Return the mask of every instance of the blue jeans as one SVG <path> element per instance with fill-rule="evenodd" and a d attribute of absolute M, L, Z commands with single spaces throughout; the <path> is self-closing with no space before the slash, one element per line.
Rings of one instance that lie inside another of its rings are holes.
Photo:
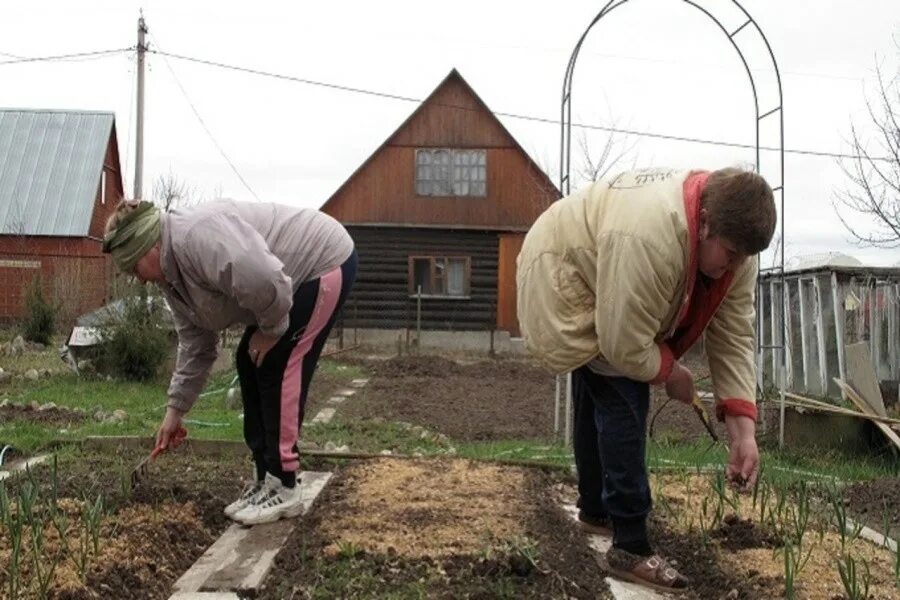
<path fill-rule="evenodd" d="M 649 546 L 646 523 L 652 504 L 645 457 L 647 416 L 649 408 L 649 384 L 620 377 L 609 377 L 596 374 L 586 367 L 582 367 L 572 373 L 574 413 L 574 453 L 578 473 L 579 507 L 586 515 L 596 518 L 610 518 L 614 532 L 613 546 L 631 551 Z"/>

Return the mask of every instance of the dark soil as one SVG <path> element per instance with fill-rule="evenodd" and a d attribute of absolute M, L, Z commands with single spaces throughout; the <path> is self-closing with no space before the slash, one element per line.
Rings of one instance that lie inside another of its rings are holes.
<path fill-rule="evenodd" d="M 19 421 L 28 421 L 34 423 L 61 425 L 66 425 L 74 423 L 79 423 L 85 420 L 88 416 L 83 413 L 62 407 L 50 408 L 46 410 L 40 410 L 27 405 L 16 405 L 10 404 L 0 408 L 0 423 Z"/>
<path fill-rule="evenodd" d="M 844 496 L 848 504 L 849 512 L 854 519 L 881 533 L 886 534 L 893 539 L 900 539 L 900 478 L 889 478 L 855 483 L 845 490 Z M 886 522 L 890 531 L 886 533 L 885 526 Z"/>
<path fill-rule="evenodd" d="M 526 361 L 496 360 L 464 365 L 443 358 L 423 356 L 403 356 L 369 364 L 374 374 L 366 387 L 341 409 L 342 415 L 361 418 L 381 417 L 387 420 L 409 422 L 460 440 L 546 439 L 552 436 L 555 381 L 552 374 Z"/>
<path fill-rule="evenodd" d="M 754 548 L 775 548 L 779 545 L 776 537 L 770 533 L 762 530 L 752 520 L 743 519 L 736 515 L 730 514 L 724 518 L 722 523 L 718 529 L 712 533 L 713 537 L 719 538 L 722 546 L 730 551 Z"/>
<path fill-rule="evenodd" d="M 692 536 L 673 533 L 659 519 L 651 517 L 650 525 L 652 542 L 656 551 L 669 559 L 671 564 L 690 580 L 690 591 L 680 597 L 695 600 L 714 600 L 724 598 L 735 598 L 753 600 L 775 599 L 781 597 L 781 583 L 769 577 L 751 573 L 749 578 L 730 572 L 723 568 L 717 560 L 714 551 L 704 546 L 699 535 Z M 743 549 L 751 546 L 743 545 Z M 744 535 L 745 543 L 748 536 Z"/>
<path fill-rule="evenodd" d="M 550 491 L 561 475 L 535 470 L 529 471 L 525 491 L 530 509 L 523 515 L 525 539 L 500 544 L 490 551 L 441 557 L 427 556 L 413 558 L 401 555 L 389 547 L 386 553 L 372 553 L 346 548 L 336 556 L 325 551 L 334 541 L 323 537 L 322 523 L 342 517 L 341 506 L 350 490 L 343 472 L 339 470 L 317 502 L 317 507 L 301 521 L 297 531 L 278 556 L 260 597 L 265 599 L 298 598 L 347 598 L 426 597 L 430 599 L 549 598 L 611 598 L 604 580 L 606 573 L 597 566 L 594 554 L 572 520 L 562 512 Z M 408 527 L 425 531 L 443 517 L 432 512 L 409 514 Z M 537 550 L 533 555 L 528 549 L 530 541 Z"/>
<path fill-rule="evenodd" d="M 103 495 L 107 514 L 102 529 L 101 555 L 93 559 L 85 584 L 71 577 L 56 582 L 49 597 L 67 600 L 109 598 L 163 599 L 170 597 L 172 585 L 199 557 L 230 523 L 222 513 L 225 504 L 234 499 L 252 474 L 251 463 L 247 458 L 231 456 L 208 457 L 192 455 L 186 451 L 163 454 L 152 464 L 145 479 L 132 491 L 127 484 L 131 470 L 146 454 L 138 451 L 120 451 L 116 453 L 81 453 L 63 456 L 58 463 L 58 497 L 68 502 L 93 501 L 99 493 Z M 43 465 L 31 471 L 33 480 L 39 487 L 42 499 L 50 495 L 51 469 Z M 3 482 L 10 495 L 15 495 L 29 478 L 22 476 Z M 307 460 L 302 468 L 322 467 Z M 79 518 L 77 509 L 72 518 L 76 524 Z M 0 587 L 4 577 L 0 573 Z"/>

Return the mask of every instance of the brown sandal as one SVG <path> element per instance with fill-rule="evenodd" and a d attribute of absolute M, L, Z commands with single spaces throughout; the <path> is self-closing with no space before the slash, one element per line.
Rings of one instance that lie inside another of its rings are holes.
<path fill-rule="evenodd" d="M 616 548 L 612 548 L 606 552 L 607 563 L 611 574 L 618 578 L 651 588 L 661 592 L 677 592 L 686 590 L 689 583 L 688 579 L 682 575 L 658 555 L 647 557 L 638 556 Z"/>

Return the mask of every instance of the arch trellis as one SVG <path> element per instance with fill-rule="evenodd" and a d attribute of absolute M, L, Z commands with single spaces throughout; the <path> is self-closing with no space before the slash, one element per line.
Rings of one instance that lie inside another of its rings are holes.
<path fill-rule="evenodd" d="M 769 277 L 770 306 L 772 330 L 767 342 L 763 325 L 764 321 L 763 284 L 759 284 L 756 297 L 757 313 L 757 340 L 758 384 L 762 387 L 763 361 L 766 351 L 771 351 L 773 368 L 780 392 L 779 444 L 783 444 L 784 426 L 785 371 L 791 363 L 786 350 L 785 314 L 789 308 L 784 282 L 784 117 L 782 83 L 776 58 L 768 40 L 756 21 L 737 0 L 729 0 L 743 16 L 741 24 L 732 30 L 727 29 L 721 18 L 694 0 L 679 0 L 707 16 L 727 38 L 739 57 L 749 81 L 754 103 L 755 163 L 757 172 L 762 173 L 760 138 L 760 125 L 766 119 L 778 117 L 778 150 L 779 156 L 777 171 L 766 178 L 771 183 L 777 182 L 773 189 L 778 199 L 780 211 L 779 228 L 779 244 L 776 250 L 776 262 L 773 267 L 760 269 L 760 273 L 771 273 L 777 281 Z M 566 69 L 562 92 L 561 113 L 560 170 L 560 191 L 565 195 L 571 194 L 571 177 L 572 86 L 576 63 L 583 44 L 590 32 L 599 21 L 630 0 L 610 0 L 591 21 L 575 45 Z M 774 106 L 767 106 L 761 111 L 758 85 L 740 42 L 755 34 L 763 42 L 768 53 L 777 84 L 777 100 Z M 571 373 L 567 378 L 565 397 L 565 437 L 567 445 L 571 440 L 572 429 L 571 416 Z M 556 426 L 559 431 L 559 405 L 561 382 L 557 379 Z M 780 336 L 776 330 L 776 318 L 780 324 Z M 716 9 L 726 6 L 724 2 L 717 2 Z"/>

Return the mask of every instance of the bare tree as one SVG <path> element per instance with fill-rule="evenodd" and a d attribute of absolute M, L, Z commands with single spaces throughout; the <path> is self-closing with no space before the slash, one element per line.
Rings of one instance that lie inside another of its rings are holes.
<path fill-rule="evenodd" d="M 632 154 L 637 144 L 637 139 L 632 139 L 629 144 L 628 137 L 618 138 L 611 132 L 605 139 L 602 144 L 592 147 L 584 130 L 582 130 L 578 138 L 578 145 L 580 153 L 580 161 L 576 170 L 576 185 L 582 185 L 604 179 L 610 172 L 614 168 Z M 632 167 L 637 160 L 632 159 Z"/>
<path fill-rule="evenodd" d="M 180 179 L 170 170 L 167 174 L 159 175 L 153 183 L 152 196 L 154 203 L 160 206 L 164 212 L 168 212 L 175 208 L 182 208 L 195 205 L 199 203 L 198 195 L 192 186 Z"/>
<path fill-rule="evenodd" d="M 575 140 L 577 145 L 573 159 L 574 166 L 570 175 L 573 189 L 577 189 L 589 183 L 603 179 L 615 168 L 621 168 L 623 162 L 630 159 L 632 169 L 636 163 L 636 156 L 634 152 L 638 139 L 629 140 L 627 136 L 623 137 L 611 132 L 598 143 L 588 137 L 587 133 L 582 129 Z M 559 181 L 559 174 L 558 155 L 551 159 L 546 150 L 542 152 L 530 152 L 537 164 L 556 185 Z"/>
<path fill-rule="evenodd" d="M 876 69 L 878 86 L 875 99 L 867 100 L 868 117 L 873 128 L 873 140 L 868 140 L 854 124 L 851 129 L 851 141 L 854 156 L 841 162 L 841 168 L 852 183 L 847 190 L 838 192 L 834 207 L 844 226 L 860 245 L 887 248 L 900 248 L 900 69 L 893 77 L 885 79 L 880 67 Z M 868 223 L 868 228 L 849 223 L 849 214 L 861 217 Z"/>

